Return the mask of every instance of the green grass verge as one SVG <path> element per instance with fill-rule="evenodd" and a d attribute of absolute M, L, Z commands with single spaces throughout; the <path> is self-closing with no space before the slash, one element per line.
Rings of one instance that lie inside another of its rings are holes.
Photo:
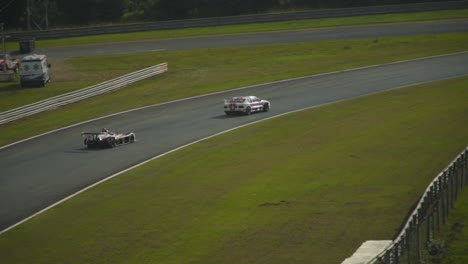
<path fill-rule="evenodd" d="M 465 188 L 460 194 L 455 204 L 448 217 L 448 221 L 446 225 L 442 227 L 439 240 L 444 241 L 445 251 L 441 256 L 434 257 L 434 260 L 440 260 L 439 257 L 443 257 L 441 262 L 435 261 L 432 263 L 455 264 L 468 263 L 468 254 L 465 252 L 468 247 L 468 197 L 468 190 Z"/>
<path fill-rule="evenodd" d="M 153 39 L 162 39 L 188 37 L 204 35 L 230 34 L 288 30 L 296 30 L 325 27 L 349 26 L 356 25 L 409 22 L 420 21 L 455 19 L 464 19 L 468 18 L 468 9 L 461 9 L 459 10 L 452 10 L 425 12 L 363 16 L 315 19 L 265 23 L 247 24 L 223 26 L 191 28 L 183 29 L 128 33 L 126 34 L 111 34 L 70 38 L 43 40 L 39 40 L 35 43 L 37 47 L 46 48 L 61 46 L 80 45 L 87 44 L 117 42 L 126 41 L 137 41 Z M 18 50 L 18 43 L 7 42 L 7 50 Z"/>
<path fill-rule="evenodd" d="M 207 140 L 161 158 L 131 171 L 74 198 L 0 236 L 0 259 L 7 263 L 123 263 L 339 263 L 354 252 L 363 241 L 371 239 L 392 239 L 407 214 L 432 179 L 466 146 L 468 131 L 466 119 L 468 112 L 468 76 L 399 89 L 319 107 L 262 122 Z"/>
<path fill-rule="evenodd" d="M 115 76 L 162 62 L 169 62 L 169 72 L 144 81 L 120 91 L 100 96 L 28 118 L 0 126 L 0 145 L 1 145 L 56 128 L 108 114 L 145 105 L 235 88 L 243 86 L 320 73 L 440 54 L 463 51 L 468 47 L 468 33 L 452 33 L 447 34 L 395 37 L 301 43 L 208 49 L 203 49 L 188 51 L 174 51 L 125 55 L 111 55 L 71 59 L 63 66 L 57 68 L 53 74 L 73 72 L 72 78 L 61 80 L 57 77 L 55 82 L 44 89 L 19 89 L 9 86 L 0 88 L 0 111 L 30 103 L 41 97 L 45 98 L 79 86 L 83 87 L 94 82 L 98 83 Z M 82 77 L 82 81 L 75 79 L 77 75 Z"/>

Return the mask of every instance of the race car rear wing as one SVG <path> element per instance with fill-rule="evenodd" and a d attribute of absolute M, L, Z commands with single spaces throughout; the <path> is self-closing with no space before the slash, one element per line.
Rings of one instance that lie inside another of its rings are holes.
<path fill-rule="evenodd" d="M 239 104 L 244 102 L 241 100 L 236 100 L 228 99 L 230 100 L 225 99 L 224 102 L 224 104 L 227 104 L 237 103 Z"/>
<path fill-rule="evenodd" d="M 82 132 L 81 135 L 84 136 L 89 136 L 102 134 L 98 132 Z"/>

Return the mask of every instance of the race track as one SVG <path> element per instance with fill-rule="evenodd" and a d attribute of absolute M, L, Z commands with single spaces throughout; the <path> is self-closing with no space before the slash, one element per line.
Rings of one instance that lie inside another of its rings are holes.
<path fill-rule="evenodd" d="M 353 38 L 364 38 L 421 34 L 431 34 L 457 32 L 468 32 L 468 20 L 452 20 L 450 21 L 437 21 L 371 25 L 339 27 L 303 30 L 242 34 L 216 35 L 210 36 L 141 41 L 135 42 L 130 39 L 122 39 L 122 42 L 101 44 L 94 44 L 71 47 L 61 47 L 45 49 L 38 49 L 33 52 L 40 54 L 48 54 L 49 57 L 56 58 L 83 56 L 90 56 L 108 54 L 123 54 L 152 51 L 178 50 L 235 46 L 256 45 L 278 43 L 291 43 L 324 40 L 348 39 Z"/>
<path fill-rule="evenodd" d="M 61 199 L 89 185 L 131 166 L 173 149 L 219 132 L 245 124 L 287 112 L 404 86 L 468 74 L 468 52 L 345 71 L 256 86 L 234 91 L 203 96 L 154 106 L 90 122 L 49 134 L 8 147 L 0 149 L 0 231 L 8 227 Z M 80 134 L 84 131 L 95 131 L 105 127 L 116 132 L 136 132 L 138 142 L 112 149 L 100 150 L 89 150 L 84 148 Z M 271 112 L 235 117 L 226 117 L 222 111 L 223 99 L 238 95 L 250 95 L 256 95 L 271 101 L 272 107 Z"/>

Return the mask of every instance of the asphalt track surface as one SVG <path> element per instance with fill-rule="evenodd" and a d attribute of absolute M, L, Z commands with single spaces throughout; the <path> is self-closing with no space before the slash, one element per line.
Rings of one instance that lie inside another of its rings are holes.
<path fill-rule="evenodd" d="M 219 35 L 199 37 L 181 38 L 162 40 L 153 40 L 133 42 L 129 39 L 122 39 L 122 42 L 114 43 L 77 46 L 72 48 L 68 47 L 61 47 L 45 49 L 38 49 L 33 52 L 40 54 L 46 54 L 50 57 L 64 58 L 68 57 L 101 55 L 106 54 L 122 54 L 153 51 L 178 50 L 235 46 L 256 45 L 278 43 L 288 43 L 303 42 L 323 40 L 332 40 L 356 38 L 366 38 L 390 36 L 422 34 L 448 33 L 453 32 L 468 32 L 468 20 L 452 20 L 450 21 L 436 21 L 403 23 L 339 27 L 303 30 L 287 31 L 280 31 L 260 33 Z"/>
<path fill-rule="evenodd" d="M 3 230 L 56 202 L 98 181 L 158 155 L 192 142 L 235 127 L 292 111 L 378 92 L 399 87 L 453 77 L 468 74 L 468 52 L 461 53 L 331 73 L 266 84 L 162 104 L 81 124 L 4 148 L 0 149 L 0 230 Z M 135 132 L 137 137 L 136 143 L 111 149 L 99 150 L 89 150 L 84 147 L 80 133 L 86 131 L 96 131 L 106 127 L 116 132 Z M 232 96 L 253 94 L 271 101 L 272 105 L 270 112 L 234 117 L 225 116 L 222 108 L 223 100 Z"/>

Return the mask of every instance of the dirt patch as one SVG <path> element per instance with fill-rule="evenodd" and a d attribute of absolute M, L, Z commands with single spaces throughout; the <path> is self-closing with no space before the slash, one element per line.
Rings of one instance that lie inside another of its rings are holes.
<path fill-rule="evenodd" d="M 282 200 L 278 202 L 269 202 L 263 203 L 259 205 L 260 207 L 277 206 L 290 206 L 294 204 L 294 202 L 283 200 Z"/>
<path fill-rule="evenodd" d="M 92 80 L 96 79 L 98 81 L 101 79 L 108 77 L 108 79 L 115 78 L 115 73 L 111 72 L 109 73 L 97 72 L 99 71 L 93 72 L 81 72 L 76 70 L 73 65 L 70 58 L 49 58 L 48 60 L 51 65 L 51 69 L 50 73 L 52 78 L 54 82 L 65 82 L 81 80 Z"/>

